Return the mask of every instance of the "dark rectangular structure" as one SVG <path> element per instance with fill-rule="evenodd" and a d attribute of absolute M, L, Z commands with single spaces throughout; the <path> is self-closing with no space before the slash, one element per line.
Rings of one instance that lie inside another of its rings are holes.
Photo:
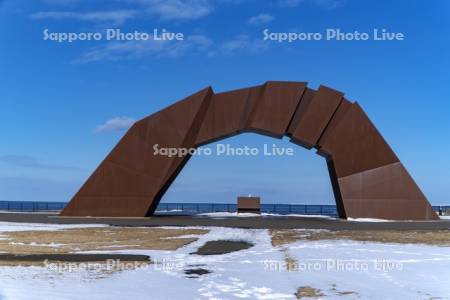
<path fill-rule="evenodd" d="M 240 213 L 260 213 L 260 197 L 253 197 L 247 196 L 249 197 L 238 197 L 237 200 L 237 212 Z"/>

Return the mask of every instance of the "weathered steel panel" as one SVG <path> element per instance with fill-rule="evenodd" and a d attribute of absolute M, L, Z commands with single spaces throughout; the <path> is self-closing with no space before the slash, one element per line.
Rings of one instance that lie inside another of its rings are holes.
<path fill-rule="evenodd" d="M 308 148 L 314 147 L 327 126 L 337 108 L 341 102 L 343 94 L 332 89 L 322 86 L 320 86 L 317 92 L 315 92 L 311 100 L 306 105 L 302 105 L 299 107 L 301 116 L 292 132 L 292 141 Z"/>
<path fill-rule="evenodd" d="M 264 85 L 216 94 L 209 87 L 135 123 L 88 179 L 60 215 L 67 216 L 93 216 L 142 217 L 152 215 L 160 200 L 189 158 L 189 154 L 173 157 L 154 154 L 155 144 L 160 148 L 192 148 L 244 132 L 255 132 L 280 138 L 286 135 L 294 142 L 308 148 L 315 147 L 326 159 L 340 216 L 358 218 L 362 217 L 404 220 L 425 220 L 438 218 L 425 197 L 387 143 L 358 104 L 344 99 L 342 93 L 323 86 L 316 91 L 306 88 L 306 84 L 301 82 L 268 82 Z"/>

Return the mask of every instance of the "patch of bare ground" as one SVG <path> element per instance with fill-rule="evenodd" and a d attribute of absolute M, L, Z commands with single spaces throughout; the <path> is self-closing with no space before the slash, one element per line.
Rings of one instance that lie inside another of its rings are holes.
<path fill-rule="evenodd" d="M 339 291 L 336 286 L 336 284 L 331 285 L 332 288 L 329 290 L 339 296 L 358 295 L 358 293 L 353 291 Z"/>
<path fill-rule="evenodd" d="M 275 246 L 285 245 L 300 240 L 308 240 L 312 241 L 319 240 L 351 240 L 365 242 L 396 243 L 407 244 L 423 244 L 439 246 L 450 246 L 450 231 L 446 230 L 427 231 L 423 230 L 415 231 L 399 231 L 390 230 L 368 231 L 355 231 L 347 230 L 339 231 L 317 230 L 306 230 L 284 229 L 280 230 L 276 229 L 274 230 L 270 230 L 272 245 Z"/>
<path fill-rule="evenodd" d="M 0 260 L 0 267 L 31 267 L 29 266 L 45 267 L 52 271 L 60 272 L 77 269 L 88 271 L 94 271 L 102 273 L 112 273 L 125 270 L 131 270 L 142 267 L 145 267 L 156 262 L 151 261 L 146 262 L 133 260 L 134 259 L 127 259 L 114 262 L 115 261 L 110 262 L 107 260 L 92 260 L 84 262 L 72 262 L 56 260 L 35 260 L 37 261 L 24 260 L 18 259 Z"/>
<path fill-rule="evenodd" d="M 322 290 L 308 286 L 303 286 L 298 288 L 296 293 L 295 294 L 297 298 L 297 299 L 308 298 L 318 298 L 322 297 L 327 296 Z M 359 297 L 359 293 L 352 291 L 342 291 L 338 290 L 335 284 L 331 284 L 331 289 L 327 290 L 329 294 L 333 294 L 340 297 L 343 297 L 351 295 L 358 297 Z"/>
<path fill-rule="evenodd" d="M 207 241 L 204 245 L 197 249 L 197 251 L 190 254 L 205 255 L 218 255 L 225 254 L 237 251 L 248 249 L 254 246 L 253 244 L 245 241 L 221 240 L 216 240 L 214 241 Z"/>
<path fill-rule="evenodd" d="M 286 266 L 286 270 L 289 272 L 291 272 L 298 271 L 299 269 L 298 261 L 290 255 L 289 254 L 287 249 L 285 247 L 282 251 L 284 255 L 284 258 Z"/>
<path fill-rule="evenodd" d="M 308 298 L 317 298 L 325 296 L 320 289 L 318 289 L 308 286 L 303 286 L 298 288 L 296 294 L 295 292 L 295 297 L 296 295 L 297 299 Z"/>
<path fill-rule="evenodd" d="M 194 236 L 205 234 L 209 230 L 197 229 L 181 229 L 147 228 L 100 227 L 98 228 L 80 228 L 51 231 L 27 231 L 7 232 L 0 234 L 0 252 L 4 253 L 19 254 L 57 254 L 70 253 L 84 251 L 106 251 L 134 249 L 163 250 L 175 250 L 192 242 L 198 239 Z"/>

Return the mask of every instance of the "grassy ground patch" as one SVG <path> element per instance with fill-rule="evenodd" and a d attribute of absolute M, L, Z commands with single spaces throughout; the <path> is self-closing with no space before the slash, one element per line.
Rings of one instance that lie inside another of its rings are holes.
<path fill-rule="evenodd" d="M 308 286 L 303 286 L 298 288 L 296 293 L 295 294 L 297 298 L 297 299 L 308 298 L 317 298 L 322 297 L 325 295 L 320 291 L 322 290 L 318 289 Z"/>
<path fill-rule="evenodd" d="M 195 235 L 207 234 L 208 230 L 198 229 L 174 229 L 152 228 L 133 228 L 111 227 L 100 227 L 98 228 L 80 228 L 51 231 L 27 231 L 7 232 L 0 234 L 0 252 L 16 254 L 42 254 L 69 253 L 83 251 L 142 249 L 159 250 L 175 250 L 196 240 Z"/>
<path fill-rule="evenodd" d="M 285 229 L 281 230 L 270 230 L 272 245 L 277 246 L 288 244 L 296 241 L 303 240 L 351 240 L 365 242 L 397 243 L 408 244 L 423 244 L 441 246 L 450 246 L 450 231 L 446 230 L 426 231 L 400 231 L 390 230 L 368 231 L 359 231 L 345 230 L 341 231 L 313 230 L 310 231 L 306 230 Z"/>

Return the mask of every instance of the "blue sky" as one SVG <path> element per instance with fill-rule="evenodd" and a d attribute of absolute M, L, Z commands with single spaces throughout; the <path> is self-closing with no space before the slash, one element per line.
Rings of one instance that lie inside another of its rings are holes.
<path fill-rule="evenodd" d="M 450 84 L 450 1 L 267 0 L 126 0 L 104 1 L 72 0 L 0 0 L 0 125 L 0 200 L 68 201 L 71 197 L 124 133 L 123 129 L 133 120 L 140 119 L 210 84 L 217 92 L 259 84 L 268 80 L 307 81 L 312 88 L 323 84 L 345 92 L 347 98 L 360 103 L 433 204 L 450 204 L 448 188 L 450 184 Z M 295 148 L 295 157 L 193 157 L 177 179 L 163 200 L 175 202 L 234 202 L 237 194 L 259 194 L 266 203 L 334 203 L 325 162 L 312 151 L 299 148 L 285 140 L 278 140 L 247 133 L 225 141 L 234 146 L 247 145 L 261 148 L 264 143 Z M 322 32 L 328 28 L 340 28 L 345 32 L 371 32 L 375 28 L 404 33 L 404 41 L 306 41 L 287 43 L 263 40 L 263 29 L 273 32 Z M 184 33 L 184 41 L 76 41 L 71 43 L 43 40 L 43 32 L 102 32 L 107 28 L 118 28 L 125 32 L 139 31 L 152 32 L 154 28 Z"/>

